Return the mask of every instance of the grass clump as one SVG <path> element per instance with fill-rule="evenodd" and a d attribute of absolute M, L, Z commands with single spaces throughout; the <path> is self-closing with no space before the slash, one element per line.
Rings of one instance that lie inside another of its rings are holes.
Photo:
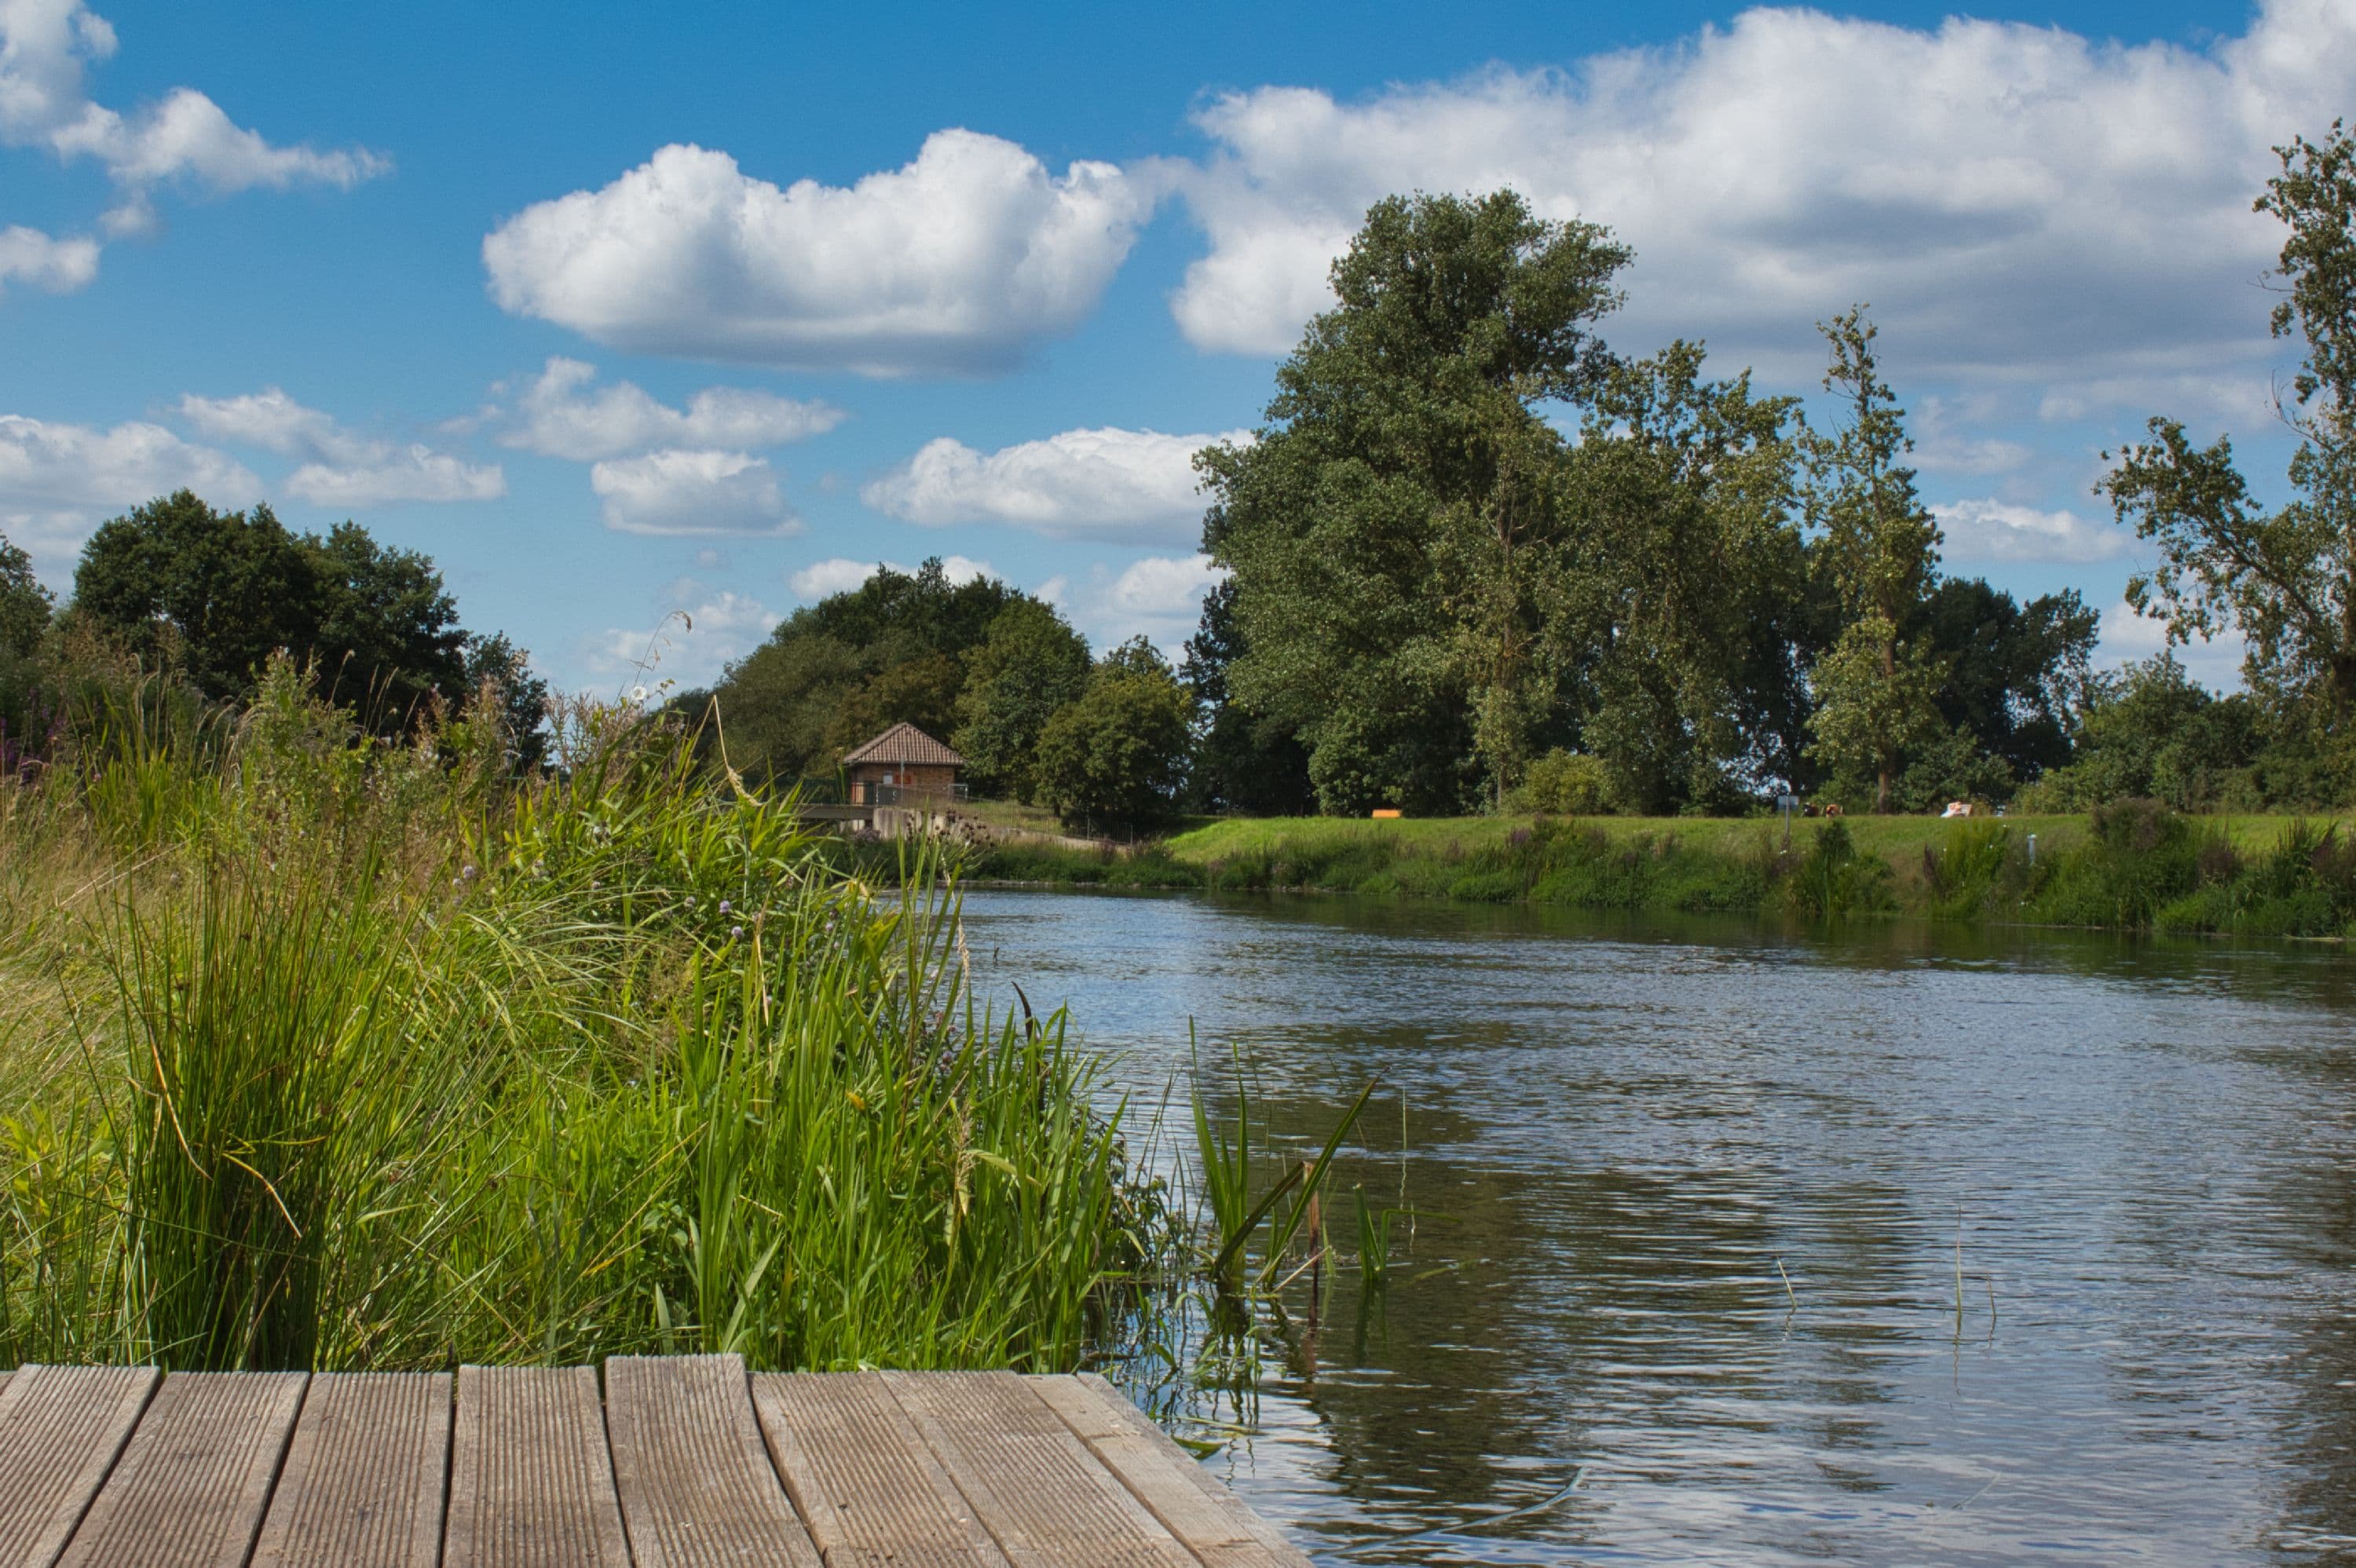
<path fill-rule="evenodd" d="M 580 706 L 559 717 L 555 772 L 515 778 L 494 718 L 430 725 L 414 742 L 370 739 L 281 664 L 243 720 L 200 735 L 135 681 L 91 705 L 45 769 L 0 785 L 0 1360 L 132 1360 L 189 1368 L 404 1368 L 726 1349 L 766 1367 L 1075 1367 L 1136 1322 L 1134 1290 L 1177 1262 L 1183 1239 L 1160 1188 L 1132 1168 L 1119 1117 L 1092 1111 L 1093 1069 L 1052 1019 L 992 1016 L 969 992 L 954 900 L 918 856 L 895 900 L 834 867 L 782 806 L 709 784 L 680 730 L 631 710 Z"/>

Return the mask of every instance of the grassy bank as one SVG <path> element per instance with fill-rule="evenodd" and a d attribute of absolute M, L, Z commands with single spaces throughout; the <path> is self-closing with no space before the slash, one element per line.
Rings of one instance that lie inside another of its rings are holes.
<path fill-rule="evenodd" d="M 967 869 L 975 879 L 1064 884 L 1237 891 L 1290 890 L 1636 911 L 1716 911 L 1800 915 L 1901 913 L 1951 919 L 2316 937 L 2356 934 L 2356 843 L 2350 824 L 2263 816 L 2190 817 L 2142 802 L 2125 802 L 2089 816 L 1947 821 L 1921 817 L 1861 817 L 1795 823 L 1787 848 L 1781 825 L 1767 819 L 1483 817 L 1379 822 L 1320 818 L 1233 819 L 1188 829 L 1126 856 L 1007 846 L 978 852 Z"/>
<path fill-rule="evenodd" d="M 771 1367 L 1075 1366 L 1134 1318 L 1129 1283 L 1171 1267 L 1179 1234 L 1157 1189 L 1131 1175 L 1120 1129 L 1088 1110 L 1092 1071 L 1059 1025 L 977 1013 L 946 900 L 883 901 L 828 865 L 786 814 L 698 776 L 681 736 L 628 712 L 582 709 L 560 726 L 561 775 L 511 782 L 492 720 L 450 725 L 411 747 L 370 741 L 282 667 L 237 722 L 166 702 L 137 681 L 86 692 L 69 742 L 47 769 L 0 784 L 0 1362 L 102 1360 L 201 1368 L 415 1368 L 469 1361 L 581 1361 L 616 1353 L 733 1349 Z"/>

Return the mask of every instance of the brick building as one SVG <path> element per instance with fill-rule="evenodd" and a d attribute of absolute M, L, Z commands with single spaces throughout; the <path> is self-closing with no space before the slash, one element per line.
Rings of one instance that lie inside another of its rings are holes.
<path fill-rule="evenodd" d="M 958 773 L 966 762 L 958 752 L 905 721 L 896 724 L 841 759 L 847 773 L 851 805 L 916 804 L 908 795 L 930 796 L 944 801 L 955 795 Z M 878 800 L 879 785 L 907 795 L 885 794 Z"/>

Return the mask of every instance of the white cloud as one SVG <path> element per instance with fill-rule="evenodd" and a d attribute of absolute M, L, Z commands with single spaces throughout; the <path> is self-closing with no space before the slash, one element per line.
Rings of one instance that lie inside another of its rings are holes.
<path fill-rule="evenodd" d="M 276 386 L 261 392 L 218 400 L 187 393 L 179 400 L 178 412 L 197 430 L 212 439 L 262 447 L 283 455 L 306 457 L 328 464 L 359 464 L 384 459 L 390 453 L 384 444 L 353 434 L 323 411 L 302 405 Z"/>
<path fill-rule="evenodd" d="M 1542 216 L 1606 222 L 1638 252 L 1615 342 L 1705 335 L 1722 355 L 1795 376 L 1822 359 L 1810 324 L 1857 300 L 1873 301 L 1892 350 L 1912 367 L 2003 378 L 2165 370 L 2263 355 L 2265 297 L 2249 285 L 2279 245 L 2279 229 L 2248 207 L 2273 162 L 2267 145 L 2297 130 L 2318 134 L 2356 85 L 2356 10 L 2340 0 L 2271 0 L 2245 34 L 2200 52 L 2161 43 L 2123 48 L 2053 28 L 1953 18 L 1929 32 L 1797 9 L 1754 9 L 1673 46 L 1591 56 L 1565 72 L 1494 70 L 1457 83 L 1398 87 L 1349 105 L 1314 90 L 1272 87 L 1219 96 L 1195 115 L 1216 152 L 1178 180 L 1211 245 L 1171 302 L 1184 335 L 1205 348 L 1262 354 L 1290 348 L 1308 315 L 1330 301 L 1323 274 L 1376 198 L 1398 191 L 1521 190 Z"/>
<path fill-rule="evenodd" d="M 652 688 L 666 681 L 688 688 L 710 684 L 731 663 L 757 647 L 780 617 L 755 598 L 729 590 L 715 590 L 690 577 L 669 582 L 657 598 L 662 613 L 652 628 L 610 628 L 588 641 L 584 657 L 589 671 L 603 677 L 622 677 Z"/>
<path fill-rule="evenodd" d="M 495 229 L 482 244 L 492 296 L 504 310 L 551 320 L 603 343 L 642 352 L 881 375 L 1006 369 L 1035 338 L 1068 331 L 1092 309 L 1152 206 L 1151 193 L 1111 164 L 1076 161 L 1060 177 L 1016 144 L 960 129 L 931 134 L 913 163 L 840 188 L 804 179 L 786 187 L 744 174 L 727 153 L 673 144 L 605 187 L 532 205 Z"/>
<path fill-rule="evenodd" d="M 63 160 L 90 156 L 102 163 L 126 197 L 109 222 L 118 231 L 134 231 L 147 223 L 146 193 L 159 182 L 184 177 L 217 192 L 309 184 L 348 188 L 390 167 L 381 155 L 361 149 L 322 151 L 305 145 L 280 146 L 237 124 L 206 94 L 183 86 L 128 115 L 92 101 L 85 91 L 84 68 L 112 57 L 118 44 L 112 26 L 79 0 L 0 0 L 0 144 L 47 148 Z"/>
<path fill-rule="evenodd" d="M 399 503 L 443 503 L 497 499 L 508 493 L 504 474 L 499 464 L 473 464 L 420 443 L 403 446 L 353 432 L 323 411 L 300 403 L 276 386 L 260 392 L 220 399 L 183 395 L 177 411 L 193 428 L 216 440 L 262 448 L 284 456 L 307 459 L 284 480 L 284 490 L 294 498 L 324 507 L 360 509 Z"/>
<path fill-rule="evenodd" d="M 226 453 L 186 442 L 170 431 L 153 423 L 129 422 L 105 428 L 46 421 L 13 415 L 0 415 L 0 528 L 41 563 L 48 576 L 68 561 L 106 512 L 134 506 L 187 486 L 218 506 L 241 507 L 261 497 L 262 486 L 257 476 Z"/>
<path fill-rule="evenodd" d="M 262 485 L 254 475 L 224 453 L 187 443 L 164 427 L 134 421 L 108 428 L 44 421 L 17 415 L 0 415 L 0 494 L 10 504 L 108 507 L 138 504 L 184 486 L 194 489 L 217 505 L 240 505 L 260 497 Z"/>
<path fill-rule="evenodd" d="M 293 496 L 322 507 L 363 509 L 401 502 L 436 503 L 495 500 L 507 495 L 504 473 L 498 464 L 476 465 L 417 443 L 408 447 L 360 464 L 341 466 L 317 463 L 302 465 L 286 478 L 284 488 Z"/>
<path fill-rule="evenodd" d="M 1199 618 L 1203 597 L 1228 574 L 1206 555 L 1198 553 L 1185 558 L 1144 558 L 1128 566 L 1115 580 L 1106 598 L 1108 609 L 1140 618 L 1181 616 L 1190 627 Z"/>
<path fill-rule="evenodd" d="M 633 383 L 623 381 L 592 390 L 596 368 L 580 360 L 554 356 L 519 400 L 516 425 L 499 437 L 501 443 L 547 455 L 587 462 L 658 448 L 758 448 L 791 443 L 831 430 L 845 417 L 842 411 L 822 401 L 799 401 L 753 389 L 712 388 L 692 394 L 684 411 L 663 404 Z"/>
<path fill-rule="evenodd" d="M 861 490 L 863 502 L 888 516 L 929 527 L 984 521 L 1007 523 L 1057 539 L 1087 539 L 1131 543 L 1191 543 L 1198 535 L 1203 506 L 1191 460 L 1195 453 L 1214 442 L 1248 443 L 1250 432 L 1185 435 L 1107 428 L 1072 431 L 983 454 L 947 436 L 928 443 L 909 462 Z"/>
<path fill-rule="evenodd" d="M 604 499 L 606 526 L 625 532 L 659 535 L 781 535 L 798 531 L 799 525 L 780 492 L 776 475 L 767 461 L 744 453 L 712 450 L 662 450 L 641 456 L 597 463 L 591 471 L 592 489 Z"/>
<path fill-rule="evenodd" d="M 879 566 L 906 575 L 917 569 L 888 561 L 873 561 L 840 557 L 815 561 L 788 574 L 787 583 L 798 601 L 809 603 L 856 589 L 878 570 Z M 944 574 L 952 584 L 997 577 L 990 564 L 955 554 L 942 558 Z"/>
<path fill-rule="evenodd" d="M 2131 605 L 2120 602 L 2102 612 L 2095 658 L 2098 667 L 2108 667 L 2157 656 L 2169 646 L 2164 622 L 2137 614 Z M 2230 633 L 2214 639 L 2177 645 L 2174 655 L 2194 678 L 2215 691 L 2227 692 L 2242 686 L 2241 667 L 2247 646 L 2239 635 Z"/>
<path fill-rule="evenodd" d="M 18 224 L 0 229 L 0 293 L 12 281 L 55 293 L 67 293 L 86 286 L 96 275 L 100 246 L 89 239 L 55 239 L 41 231 Z"/>
<path fill-rule="evenodd" d="M 2087 520 L 2066 509 L 2047 511 L 1990 498 L 1958 500 L 1934 508 L 1944 537 L 1944 554 L 1955 560 L 2085 564 L 2115 559 L 2130 549 L 2133 537 L 2108 520 Z"/>

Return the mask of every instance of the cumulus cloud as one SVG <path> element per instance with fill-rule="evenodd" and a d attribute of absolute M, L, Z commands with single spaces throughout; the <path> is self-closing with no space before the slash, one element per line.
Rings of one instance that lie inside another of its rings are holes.
<path fill-rule="evenodd" d="M 148 193 L 166 181 L 184 180 L 217 193 L 309 184 L 348 188 L 391 167 L 386 158 L 363 149 L 319 150 L 307 145 L 280 145 L 237 123 L 207 95 L 186 86 L 173 89 L 158 101 L 127 113 L 94 102 L 86 91 L 85 69 L 112 56 L 118 45 L 112 26 L 79 0 L 0 0 L 0 144 L 47 149 L 64 161 L 88 157 L 101 162 L 123 196 L 106 219 L 117 233 L 138 231 L 152 223 Z"/>
<path fill-rule="evenodd" d="M 260 392 L 219 400 L 186 393 L 178 403 L 178 413 L 196 429 L 212 439 L 262 447 L 284 455 L 309 457 L 327 463 L 362 464 L 387 456 L 384 447 L 344 429 L 327 413 L 301 404 L 274 385 Z"/>
<path fill-rule="evenodd" d="M 1058 539 L 1083 539 L 1130 543 L 1184 543 L 1197 537 L 1203 507 L 1191 461 L 1197 451 L 1215 442 L 1248 443 L 1250 432 L 1185 435 L 1106 428 L 1073 431 L 983 453 L 945 436 L 928 443 L 909 462 L 862 489 L 862 501 L 887 516 L 930 527 L 984 521 L 1009 524 Z"/>
<path fill-rule="evenodd" d="M 2270 261 L 2279 230 L 2248 208 L 2276 140 L 2327 125 L 2356 80 L 2356 11 L 2336 0 L 2270 0 L 2245 34 L 2197 51 L 2161 42 L 2124 48 L 2049 27 L 1954 18 L 1927 31 L 1797 9 L 1754 9 L 1671 47 L 1594 55 L 1560 72 L 1496 70 L 1448 84 L 1396 87 L 1350 104 L 1312 89 L 1269 87 L 1218 96 L 1196 113 L 1214 155 L 1177 178 L 1210 243 L 1171 302 L 1185 336 L 1205 348 L 1267 355 L 1290 348 L 1307 317 L 1331 302 L 1324 275 L 1373 201 L 1390 192 L 1519 189 L 1543 216 L 1607 222 L 1638 251 L 1618 337 L 1644 343 L 1684 332 L 1781 374 L 1801 374 L 1822 358 L 1809 324 L 1856 300 L 1871 300 L 1894 347 L 1914 368 L 2039 379 L 2059 370 L 2145 373 L 2263 354 L 2265 298 L 2248 284 Z"/>
<path fill-rule="evenodd" d="M 0 229 L 0 294 L 13 282 L 56 293 L 68 293 L 87 285 L 96 275 L 99 255 L 98 243 L 87 239 L 55 239 L 40 230 L 19 225 Z"/>
<path fill-rule="evenodd" d="M 767 461 L 744 453 L 715 450 L 661 450 L 637 457 L 599 462 L 591 470 L 592 489 L 603 499 L 605 524 L 621 532 L 655 535 L 781 535 L 798 531 L 800 525 L 781 495 L 776 476 Z"/>
<path fill-rule="evenodd" d="M 0 414 L 0 528 L 47 568 L 70 559 L 105 512 L 137 505 L 183 487 L 194 489 L 216 505 L 242 506 L 261 497 L 262 486 L 255 475 L 225 453 L 188 443 L 163 426 L 134 421 L 103 428 Z"/>
<path fill-rule="evenodd" d="M 417 443 L 402 450 L 356 464 L 307 464 L 295 469 L 285 481 L 285 491 L 295 497 L 322 507 L 360 509 L 405 502 L 434 503 L 494 500 L 508 493 L 503 471 L 498 464 L 476 465 Z"/>
<path fill-rule="evenodd" d="M 756 599 L 732 590 L 716 590 L 692 578 L 680 578 L 667 585 L 658 596 L 659 618 L 653 627 L 611 627 L 590 640 L 584 651 L 584 663 L 593 674 L 653 688 L 663 682 L 691 688 L 711 684 L 728 665 L 756 647 L 780 618 Z"/>
<path fill-rule="evenodd" d="M 322 411 L 304 405 L 275 386 L 261 392 L 218 399 L 188 394 L 180 399 L 178 412 L 193 428 L 214 440 L 258 447 L 289 457 L 307 459 L 288 476 L 284 488 L 294 497 L 324 507 L 359 509 L 406 502 L 433 503 L 490 500 L 506 495 L 504 470 L 498 464 L 473 464 L 423 444 L 400 445 L 349 430 Z"/>
<path fill-rule="evenodd" d="M 788 443 L 831 430 L 845 417 L 842 411 L 825 402 L 795 400 L 754 389 L 712 388 L 692 394 L 684 411 L 665 405 L 628 380 L 594 389 L 595 368 L 577 359 L 553 357 L 518 400 L 514 427 L 500 435 L 501 443 L 546 455 L 591 462 L 659 448 L 756 448 Z"/>
<path fill-rule="evenodd" d="M 1033 340 L 1069 330 L 1092 309 L 1153 205 L 1151 191 L 1110 163 L 1075 162 L 1059 176 L 1019 144 L 966 130 L 936 132 L 905 167 L 870 175 L 845 189 L 805 179 L 785 187 L 744 173 L 725 152 L 674 144 L 598 190 L 583 190 L 529 207 L 487 236 L 482 249 L 492 296 L 504 310 L 553 321 L 602 343 L 637 351 L 884 376 L 922 372 L 991 372 L 1012 367 Z"/>
<path fill-rule="evenodd" d="M 1190 630 L 1199 618 L 1203 598 L 1228 574 L 1206 555 L 1199 553 L 1183 558 L 1149 557 L 1131 563 L 1115 578 L 1106 596 L 1106 607 L 1113 613 L 1141 620 L 1181 620 Z"/>
<path fill-rule="evenodd" d="M 917 569 L 888 561 L 871 561 L 841 557 L 813 562 L 788 574 L 788 585 L 798 599 L 807 603 L 858 588 L 881 567 L 907 575 Z M 957 555 L 941 558 L 945 576 L 952 584 L 997 577 L 989 563 Z"/>
<path fill-rule="evenodd" d="M 2048 511 L 1990 498 L 1958 500 L 1934 508 L 1944 537 L 1944 552 L 1948 559 L 1979 561 L 2089 564 L 2117 558 L 2130 550 L 2133 536 L 2108 520 L 2087 520 L 2066 509 Z"/>

